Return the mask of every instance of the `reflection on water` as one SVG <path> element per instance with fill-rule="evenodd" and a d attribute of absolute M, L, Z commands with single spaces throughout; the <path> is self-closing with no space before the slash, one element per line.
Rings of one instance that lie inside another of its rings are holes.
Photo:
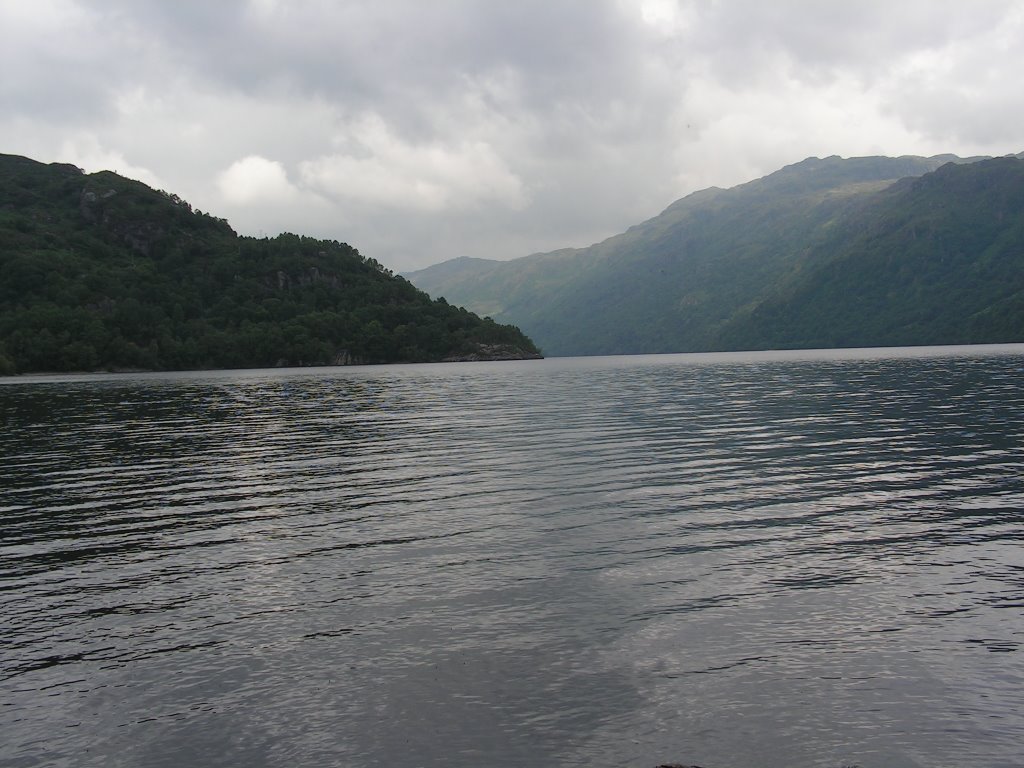
<path fill-rule="evenodd" d="M 0 563 L 0 765 L 129 766 L 213 765 L 646 766 L 672 761 L 730 768 L 971 765 L 998 768 L 1024 764 L 1024 452 L 1024 349 L 1020 348 L 598 358 L 517 363 L 24 379 L 0 383 L 2 477 Z"/>

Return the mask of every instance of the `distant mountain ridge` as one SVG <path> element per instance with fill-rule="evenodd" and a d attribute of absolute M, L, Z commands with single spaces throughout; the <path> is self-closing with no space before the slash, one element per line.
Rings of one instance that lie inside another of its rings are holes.
<path fill-rule="evenodd" d="M 997 202 L 1017 199 L 1024 162 L 1018 157 L 972 159 L 940 154 L 934 157 L 810 158 L 731 189 L 708 188 L 678 200 L 655 217 L 591 247 L 537 254 L 507 262 L 460 258 L 406 275 L 421 288 L 504 322 L 516 322 L 551 355 L 700 351 L 746 348 L 950 343 L 1024 340 L 1024 318 L 1013 308 L 1024 277 L 1024 243 L 1019 230 L 1024 208 Z M 942 271 L 929 264 L 925 244 L 941 230 L 941 242 L 959 242 L 954 268 Z M 871 316 L 860 318 L 848 297 L 871 296 Z M 890 281 L 884 294 L 869 270 L 884 262 Z M 971 291 L 949 304 L 955 292 L 958 283 Z M 903 269 L 909 254 L 919 262 L 911 271 Z M 928 274 L 928 287 L 915 278 Z"/>
<path fill-rule="evenodd" d="M 0 373 L 145 369 L 224 368 L 539 357 L 539 349 L 518 330 L 432 298 L 347 244 L 287 234 L 263 239 L 238 236 L 224 221 L 194 209 L 180 198 L 108 172 L 85 174 L 73 165 L 40 163 L 23 157 L 0 154 Z"/>

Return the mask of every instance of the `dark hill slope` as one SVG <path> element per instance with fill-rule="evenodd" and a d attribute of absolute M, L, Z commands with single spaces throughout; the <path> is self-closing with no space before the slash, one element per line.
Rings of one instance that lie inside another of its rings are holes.
<path fill-rule="evenodd" d="M 46 165 L 21 157 L 0 155 L 0 369 L 4 372 L 135 368 L 177 369 L 537 356 L 537 349 L 518 329 L 502 326 L 430 297 L 344 243 L 287 235 L 269 239 L 239 238 L 226 222 L 195 210 L 178 198 L 108 172 L 86 175 L 72 165 Z"/>
<path fill-rule="evenodd" d="M 934 157 L 811 158 L 744 185 L 725 190 L 714 188 L 690 195 L 669 206 L 662 214 L 601 243 L 585 248 L 536 255 L 508 262 L 461 259 L 408 275 L 426 291 L 523 328 L 551 354 L 600 354 L 718 350 L 728 328 L 730 342 L 742 345 L 735 319 L 811 266 L 809 261 L 827 256 L 814 247 L 842 222 L 853 218 L 878 193 L 906 176 L 920 176 L 958 158 L 947 155 Z"/>
<path fill-rule="evenodd" d="M 813 347 L 1012 342 L 1024 340 L 1024 160 L 1005 156 L 965 165 L 947 165 L 918 179 L 906 179 L 873 196 L 861 210 L 844 221 L 808 256 L 808 269 L 726 325 L 720 339 L 721 348 Z"/>

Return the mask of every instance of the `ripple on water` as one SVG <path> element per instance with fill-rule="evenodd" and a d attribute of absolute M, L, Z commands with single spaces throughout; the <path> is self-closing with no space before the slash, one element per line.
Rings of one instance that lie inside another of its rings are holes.
<path fill-rule="evenodd" d="M 1024 560 L 1022 539 L 1024 411 L 1020 349 L 993 356 L 971 348 L 928 355 L 919 350 L 549 360 L 516 364 L 48 378 L 0 384 L 4 470 L 0 583 L 4 765 L 341 764 L 644 766 L 668 761 L 730 766 L 1019 766 L 1024 735 Z"/>

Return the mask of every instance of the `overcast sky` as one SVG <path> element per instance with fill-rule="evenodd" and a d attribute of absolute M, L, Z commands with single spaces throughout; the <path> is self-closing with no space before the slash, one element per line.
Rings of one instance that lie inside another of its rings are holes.
<path fill-rule="evenodd" d="M 1024 151 L 1024 3 L 1007 0 L 352 0 L 0 0 L 0 152 L 75 164 L 89 171 L 111 169 L 182 196 L 196 207 L 227 219 L 242 234 L 273 235 L 284 230 L 345 241 L 396 270 L 417 268 L 458 256 L 509 258 L 561 247 L 587 245 L 658 213 L 674 200 L 700 188 L 739 184 L 811 155 L 998 154 Z"/>

